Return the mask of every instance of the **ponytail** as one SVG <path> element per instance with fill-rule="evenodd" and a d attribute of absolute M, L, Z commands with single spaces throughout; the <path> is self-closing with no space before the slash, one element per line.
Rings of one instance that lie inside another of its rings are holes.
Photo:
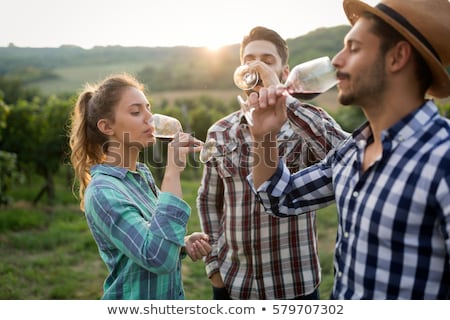
<path fill-rule="evenodd" d="M 87 89 L 82 93 L 81 93 L 75 105 L 72 117 L 72 127 L 70 135 L 70 142 L 71 154 L 70 159 L 75 172 L 75 176 L 79 183 L 78 195 L 80 199 L 80 207 L 84 212 L 84 192 L 90 180 L 90 167 L 96 163 L 100 163 L 103 156 L 100 151 L 98 145 L 94 144 L 89 138 L 92 134 L 94 130 L 89 123 L 88 118 L 89 114 L 88 110 L 89 106 L 89 102 L 94 94 L 92 90 Z"/>

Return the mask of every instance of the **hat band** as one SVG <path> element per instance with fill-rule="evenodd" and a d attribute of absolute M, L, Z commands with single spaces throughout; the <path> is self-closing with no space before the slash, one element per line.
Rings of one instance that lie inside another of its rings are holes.
<path fill-rule="evenodd" d="M 435 49 L 433 47 L 427 40 L 414 26 L 409 23 L 407 19 L 393 9 L 381 3 L 380 3 L 376 5 L 376 9 L 377 8 L 395 20 L 408 30 L 410 32 L 427 47 L 436 58 L 441 62 L 441 60 Z"/>

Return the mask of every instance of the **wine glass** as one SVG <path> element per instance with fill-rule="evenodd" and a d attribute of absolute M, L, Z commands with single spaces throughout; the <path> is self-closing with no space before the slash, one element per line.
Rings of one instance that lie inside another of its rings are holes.
<path fill-rule="evenodd" d="M 252 89 L 256 87 L 256 85 L 260 82 L 259 75 L 256 71 L 252 70 L 250 66 L 245 64 L 238 67 L 237 67 L 234 73 L 233 78 L 235 85 L 242 90 L 247 91 Z"/>
<path fill-rule="evenodd" d="M 307 61 L 296 66 L 291 70 L 285 83 L 286 90 L 291 95 L 300 100 L 310 100 L 322 93 L 327 91 L 337 84 L 336 71 L 329 57 L 326 56 Z"/>
<path fill-rule="evenodd" d="M 200 152 L 199 158 L 200 162 L 205 163 L 206 163 L 210 160 L 215 156 L 217 156 L 218 151 L 216 145 L 216 140 L 213 138 L 209 138 L 204 144 Z"/>
<path fill-rule="evenodd" d="M 300 100 L 310 100 L 322 93 L 327 91 L 337 84 L 336 71 L 329 57 L 325 56 L 299 64 L 291 70 L 285 83 L 286 92 Z M 260 77 L 257 72 L 246 65 L 237 68 L 234 74 L 234 82 L 241 90 L 249 90 L 257 85 Z M 247 102 L 240 96 L 237 97 L 242 111 L 249 125 L 253 127 L 252 113 L 255 109 L 249 107 Z"/>
<path fill-rule="evenodd" d="M 159 139 L 159 140 L 168 142 L 173 140 L 178 132 L 183 132 L 182 126 L 179 120 L 173 117 L 161 114 L 152 114 L 151 122 L 155 129 L 153 134 L 155 138 Z M 213 139 L 209 139 L 202 147 L 199 158 L 202 163 L 208 162 L 217 152 L 216 145 L 216 141 Z"/>
<path fill-rule="evenodd" d="M 245 119 L 246 117 L 247 123 L 251 126 L 253 126 L 254 123 L 253 122 L 252 114 L 255 108 L 249 106 L 248 102 L 245 100 L 239 95 L 238 94 L 237 99 L 238 101 L 242 112 L 243 112 Z"/>
<path fill-rule="evenodd" d="M 183 132 L 182 126 L 179 120 L 173 117 L 161 114 L 152 114 L 151 120 L 153 125 L 155 129 L 153 133 L 154 137 L 162 141 L 169 142 L 173 140 L 177 133 Z"/>

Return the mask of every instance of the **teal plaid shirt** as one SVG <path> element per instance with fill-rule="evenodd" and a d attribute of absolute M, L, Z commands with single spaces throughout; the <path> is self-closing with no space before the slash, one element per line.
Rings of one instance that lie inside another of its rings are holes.
<path fill-rule="evenodd" d="M 88 224 L 99 249 L 100 255 L 107 266 L 109 274 L 104 283 L 104 293 L 101 299 L 184 299 L 184 292 L 182 284 L 180 251 L 184 244 L 187 224 L 190 214 L 190 208 L 187 203 L 170 193 L 162 192 L 156 187 L 152 176 L 148 168 L 143 163 L 137 163 L 137 172 L 130 171 L 124 168 L 101 165 L 94 165 L 91 170 L 92 179 L 86 190 L 84 207 Z"/>

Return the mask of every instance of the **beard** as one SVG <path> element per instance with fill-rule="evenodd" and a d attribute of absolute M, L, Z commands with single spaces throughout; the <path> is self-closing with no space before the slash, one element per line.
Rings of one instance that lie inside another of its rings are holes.
<path fill-rule="evenodd" d="M 355 105 L 364 106 L 366 101 L 370 101 L 377 100 L 384 91 L 386 84 L 386 78 L 384 56 L 380 56 L 368 69 L 353 75 L 347 74 L 341 74 L 349 83 L 349 87 L 346 88 L 346 93 L 340 90 L 338 98 L 339 102 L 343 105 Z"/>

